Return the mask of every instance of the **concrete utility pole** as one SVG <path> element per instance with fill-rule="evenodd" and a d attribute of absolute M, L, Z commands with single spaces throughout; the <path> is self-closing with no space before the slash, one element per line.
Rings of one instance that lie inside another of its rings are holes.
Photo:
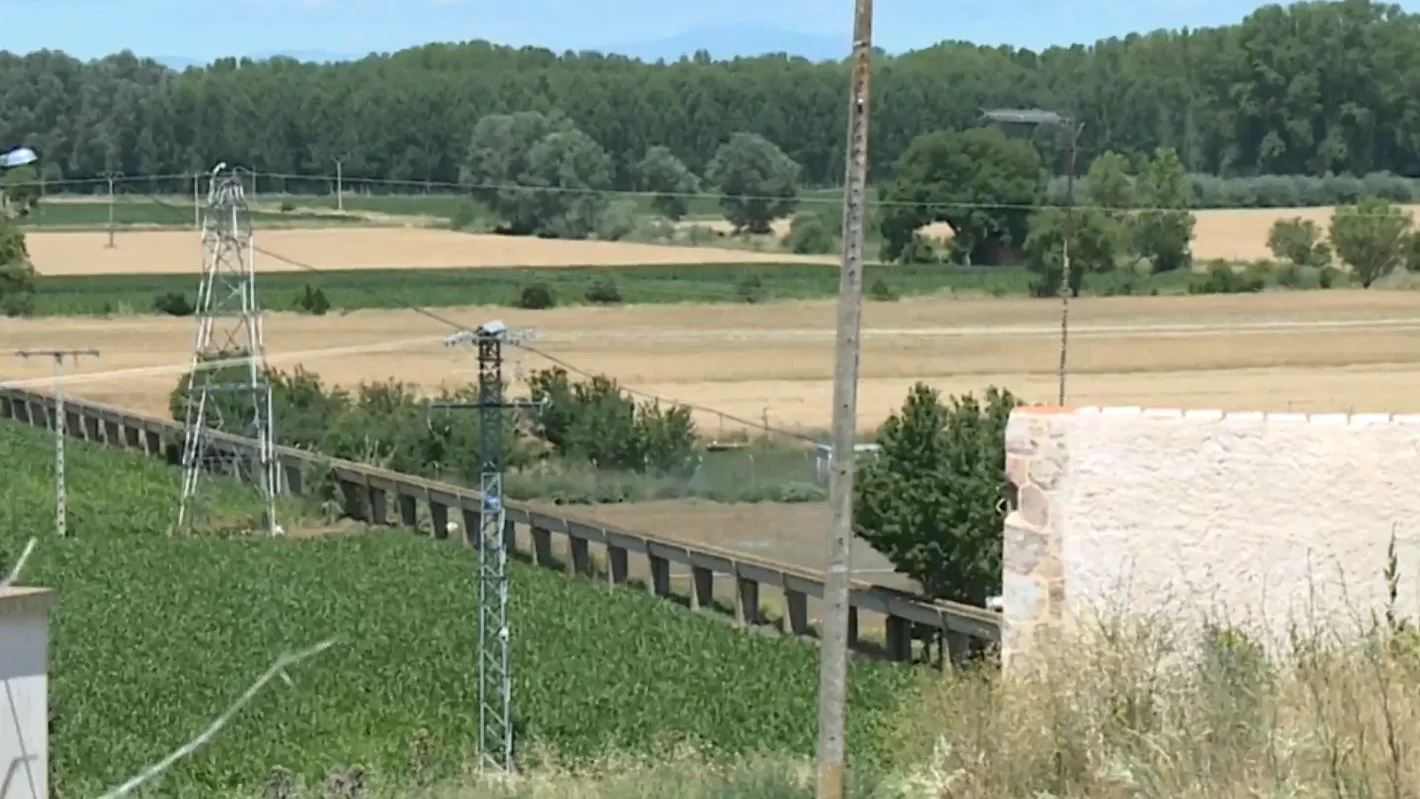
<path fill-rule="evenodd" d="M 336 183 L 337 195 L 337 209 L 340 213 L 344 211 L 343 202 L 343 159 L 335 158 L 337 185 Z"/>
<path fill-rule="evenodd" d="M 65 449 L 66 427 L 66 414 L 63 387 L 63 364 L 66 357 L 77 363 L 80 356 L 87 355 L 97 358 L 100 354 L 99 350 L 91 348 L 76 349 L 54 349 L 16 350 L 14 355 L 27 359 L 32 356 L 45 356 L 53 359 L 54 369 L 54 405 L 53 428 L 55 436 L 55 527 L 58 538 L 67 537 L 67 495 Z"/>
<path fill-rule="evenodd" d="M 846 695 L 850 599 L 853 493 L 857 392 L 859 370 L 864 226 L 867 175 L 872 25 L 872 0 L 855 0 L 855 6 L 844 206 L 844 248 L 839 290 L 834 378 L 830 491 L 831 523 L 828 538 L 828 566 L 823 594 L 827 608 L 821 650 L 816 793 L 817 799 L 840 799 L 844 796 Z"/>
<path fill-rule="evenodd" d="M 122 176 L 122 172 L 107 171 L 102 175 L 107 181 L 108 200 L 107 227 L 108 239 L 105 247 L 111 249 L 115 247 L 115 178 Z"/>

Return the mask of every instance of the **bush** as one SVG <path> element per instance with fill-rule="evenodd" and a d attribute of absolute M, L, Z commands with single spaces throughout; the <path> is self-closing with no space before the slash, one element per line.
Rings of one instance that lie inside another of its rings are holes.
<path fill-rule="evenodd" d="M 280 204 L 279 208 L 282 213 L 289 213 L 295 210 L 294 203 L 290 200 L 283 200 Z"/>
<path fill-rule="evenodd" d="M 1189 284 L 1189 294 L 1211 294 L 1256 293 L 1262 291 L 1266 286 L 1265 280 L 1258 275 L 1254 269 L 1242 275 L 1226 262 L 1215 261 L 1210 266 L 1205 276 L 1195 276 Z"/>
<path fill-rule="evenodd" d="M 536 283 L 522 287 L 517 307 L 533 310 L 550 309 L 556 305 L 555 295 L 551 288 L 545 283 Z"/>
<path fill-rule="evenodd" d="M 1301 287 L 1303 280 L 1301 269 L 1294 263 L 1287 263 L 1276 269 L 1276 281 L 1279 286 L 1291 289 L 1296 289 Z"/>
<path fill-rule="evenodd" d="M 449 217 L 449 225 L 451 229 L 458 231 L 466 230 L 474 225 L 478 217 L 478 212 L 471 200 L 464 200 L 457 204 Z"/>
<path fill-rule="evenodd" d="M 1278 219 L 1269 231 L 1268 246 L 1275 258 L 1287 260 L 1297 266 L 1323 267 L 1330 264 L 1332 256 L 1331 247 L 1324 239 L 1321 229 L 1312 221 L 1297 217 L 1289 219 Z"/>
<path fill-rule="evenodd" d="M 1344 284 L 1347 280 L 1346 275 L 1334 267 L 1328 266 L 1319 270 L 1318 277 L 1318 283 L 1321 289 L 1327 289 L 1331 288 L 1338 283 Z"/>
<path fill-rule="evenodd" d="M 758 274 L 750 274 L 738 281 L 736 288 L 736 295 L 743 302 L 751 304 L 759 302 L 762 297 L 763 291 L 762 280 Z"/>
<path fill-rule="evenodd" d="M 295 305 L 298 310 L 313 315 L 321 316 L 328 312 L 332 306 L 320 288 L 313 288 L 310 284 L 305 284 L 301 293 L 296 298 Z"/>
<path fill-rule="evenodd" d="M 618 241 L 626 237 L 634 231 L 637 225 L 637 207 L 635 201 L 627 199 L 610 202 L 598 217 L 596 232 L 597 238 L 604 241 Z"/>
<path fill-rule="evenodd" d="M 585 297 L 588 302 L 595 304 L 616 304 L 622 302 L 622 297 L 618 286 L 614 280 L 609 278 L 595 281 L 586 288 Z"/>
<path fill-rule="evenodd" d="M 875 301 L 892 302 L 898 300 L 900 295 L 882 278 L 875 278 L 869 288 L 869 298 Z"/>
<path fill-rule="evenodd" d="M 786 241 L 791 251 L 797 254 L 825 254 L 833 252 L 835 245 L 834 236 L 820 214 L 814 213 L 802 213 L 793 218 Z"/>
<path fill-rule="evenodd" d="M 195 308 L 187 299 L 184 293 L 168 292 L 155 297 L 153 303 L 154 311 L 178 317 L 189 316 L 195 312 Z"/>
<path fill-rule="evenodd" d="M 638 406 L 614 381 L 604 377 L 595 377 L 584 383 L 571 383 L 566 371 L 559 368 L 537 372 L 528 380 L 533 400 L 546 403 L 539 415 L 542 437 L 564 455 L 586 460 L 601 468 L 639 472 L 682 473 L 693 465 L 695 428 L 688 408 L 676 406 L 667 410 L 652 402 Z"/>

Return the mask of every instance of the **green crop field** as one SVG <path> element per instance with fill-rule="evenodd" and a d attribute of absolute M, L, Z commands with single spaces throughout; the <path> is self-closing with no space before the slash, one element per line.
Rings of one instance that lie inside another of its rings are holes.
<path fill-rule="evenodd" d="M 260 276 L 258 291 L 267 310 L 291 310 L 306 285 L 321 289 L 335 310 L 516 304 L 524 287 L 540 282 L 551 287 L 558 305 L 586 304 L 586 290 L 597 282 L 614 281 L 625 303 L 738 302 L 831 298 L 837 292 L 838 268 L 832 265 L 774 264 L 733 264 L 612 267 L 541 268 L 522 267 L 412 270 L 365 270 L 271 273 Z M 111 275 L 39 277 L 36 315 L 97 315 L 152 312 L 155 296 L 178 292 L 193 301 L 198 275 Z M 879 281 L 896 296 L 922 296 L 951 291 L 997 295 L 1021 295 L 1028 291 L 1032 276 L 1021 267 L 973 268 L 933 265 L 899 266 L 869 266 L 865 272 L 865 289 Z M 1188 290 L 1189 274 L 1170 273 L 1134 278 L 1134 293 L 1180 293 Z M 1131 278 L 1121 272 L 1087 276 L 1086 290 L 1105 293 Z"/>
<path fill-rule="evenodd" d="M 0 456 L 11 468 L 0 492 L 0 561 L 10 561 L 29 535 L 42 540 L 25 573 L 26 583 L 57 588 L 60 600 L 52 618 L 52 760 L 56 795 L 90 794 L 119 783 L 196 734 L 235 699 L 280 654 L 333 636 L 335 646 L 292 671 L 294 686 L 274 683 L 198 754 L 174 768 L 155 789 L 163 795 L 209 795 L 224 790 L 255 791 L 278 764 L 310 782 L 357 764 L 388 781 L 456 776 L 470 762 L 476 714 L 473 554 L 465 548 L 422 540 L 406 532 L 267 540 L 165 537 L 177 499 L 177 473 L 160 463 L 75 443 L 69 460 L 73 537 L 55 541 L 51 531 L 50 440 L 43 431 L 0 425 Z M 814 744 L 817 649 L 801 641 L 765 639 L 639 594 L 516 564 L 511 575 L 516 717 L 525 750 L 548 747 L 565 759 L 652 751 L 669 740 L 693 740 L 710 752 L 809 754 Z M 915 703 L 923 678 L 905 666 L 855 664 L 851 680 L 850 750 L 868 762 L 886 763 L 893 755 L 891 720 L 898 708 Z M 217 506 L 236 515 L 242 490 L 219 491 Z M 426 741 L 427 754 L 411 759 L 415 739 Z"/>
<path fill-rule="evenodd" d="M 86 202 L 40 202 L 32 212 L 21 220 L 22 226 L 34 228 L 55 227 L 105 228 L 109 219 L 109 204 L 102 201 Z M 126 198 L 113 204 L 114 225 L 120 226 L 192 227 L 193 217 L 189 201 L 174 199 L 171 205 L 142 199 Z M 338 225 L 364 222 L 361 218 L 352 215 L 267 211 L 252 211 L 252 222 L 279 225 Z"/>

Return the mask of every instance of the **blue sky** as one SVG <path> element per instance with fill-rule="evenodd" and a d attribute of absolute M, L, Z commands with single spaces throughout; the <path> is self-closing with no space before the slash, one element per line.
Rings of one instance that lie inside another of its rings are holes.
<path fill-rule="evenodd" d="M 817 36 L 820 46 L 840 39 L 846 51 L 853 0 L 437 0 L 0 0 L 5 9 L 0 48 L 23 52 L 47 46 L 85 58 L 129 48 L 143 55 L 191 57 L 204 60 L 221 55 L 285 52 L 360 54 L 429 42 L 480 38 L 515 45 L 533 44 L 557 49 L 626 49 L 674 37 L 675 47 L 690 43 L 715 50 L 735 47 L 735 25 L 759 28 L 755 41 L 784 31 L 786 43 Z M 1260 4 L 1246 0 L 876 0 L 875 42 L 892 51 L 919 47 L 947 38 L 1040 47 L 1163 27 L 1206 26 L 1235 21 Z M 1420 8 L 1420 0 L 1408 0 L 1407 7 Z"/>

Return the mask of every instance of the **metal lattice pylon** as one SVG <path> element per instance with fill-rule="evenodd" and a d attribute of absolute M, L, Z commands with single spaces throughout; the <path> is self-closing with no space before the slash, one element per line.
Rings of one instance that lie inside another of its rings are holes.
<path fill-rule="evenodd" d="M 478 554 L 477 595 L 478 636 L 478 758 L 481 771 L 510 773 L 515 770 L 512 706 L 512 677 L 509 658 L 508 575 L 508 550 L 504 536 L 503 474 L 506 462 L 504 414 L 506 410 L 542 407 L 525 400 L 505 400 L 503 390 L 503 344 L 517 344 L 531 335 L 531 330 L 509 331 L 501 322 L 491 322 L 473 331 L 463 331 L 444 340 L 447 345 L 474 344 L 478 353 L 478 401 L 471 403 L 455 402 L 430 402 L 430 409 L 479 410 L 480 510 L 477 538 Z"/>
<path fill-rule="evenodd" d="M 212 171 L 202 225 L 204 259 L 195 312 L 198 322 L 191 369 L 186 384 L 186 410 L 182 489 L 177 529 L 188 532 L 204 522 L 206 515 L 201 488 L 205 475 L 220 474 L 257 486 L 262 506 L 262 526 L 267 535 L 278 532 L 274 505 L 279 488 L 274 446 L 271 387 L 268 378 L 260 307 L 256 297 L 253 237 L 242 172 L 222 164 Z M 214 440 L 217 429 L 256 441 L 256 452 L 238 452 Z"/>

